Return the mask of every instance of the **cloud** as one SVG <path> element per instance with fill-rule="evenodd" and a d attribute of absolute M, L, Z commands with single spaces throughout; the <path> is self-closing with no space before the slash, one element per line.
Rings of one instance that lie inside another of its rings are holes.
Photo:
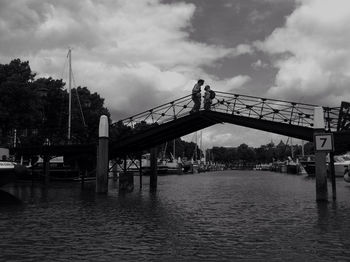
<path fill-rule="evenodd" d="M 214 86 L 216 87 L 212 88 L 223 92 L 235 92 L 235 90 L 241 87 L 245 84 L 249 82 L 251 79 L 251 77 L 246 75 L 239 75 L 234 77 L 226 79 L 225 79 L 218 81 L 218 80 L 213 83 L 215 83 Z"/>
<path fill-rule="evenodd" d="M 203 132 L 197 132 L 197 140 L 199 145 L 202 138 L 202 147 L 204 150 L 208 148 L 212 148 L 214 146 L 233 147 L 237 147 L 241 144 L 244 143 L 251 147 L 257 148 L 261 146 L 261 145 L 265 145 L 272 141 L 277 145 L 281 140 L 286 144 L 287 137 L 267 132 L 257 130 L 249 128 L 237 126 L 229 124 L 219 124 L 203 129 Z M 195 134 L 193 133 L 182 138 L 186 141 L 191 142 L 195 142 Z M 298 139 L 293 142 L 301 144 Z"/>
<path fill-rule="evenodd" d="M 310 102 L 323 105 L 338 106 L 342 100 L 350 101 L 350 94 L 349 90 L 350 78 L 350 35 L 346 33 L 350 22 L 350 2 L 346 0 L 323 1 L 313 0 L 297 0 L 298 6 L 292 14 L 288 17 L 284 26 L 276 29 L 263 41 L 255 42 L 256 47 L 270 55 L 275 66 L 278 70 L 275 80 L 275 85 L 268 90 L 268 95 L 273 97 L 284 98 L 294 101 Z"/>
<path fill-rule="evenodd" d="M 189 94 L 195 81 L 200 77 L 215 83 L 215 78 L 205 73 L 203 67 L 216 65 L 224 58 L 233 57 L 252 52 L 251 46 L 245 44 L 234 47 L 226 47 L 193 41 L 189 37 L 193 15 L 196 9 L 195 5 L 182 2 L 166 4 L 159 0 L 145 0 L 135 1 L 121 0 L 111 1 L 107 0 L 95 1 L 57 1 L 21 0 L 17 1 L 1 1 L 0 6 L 0 59 L 4 63 L 18 57 L 23 60 L 29 60 L 31 67 L 39 76 L 51 76 L 65 79 L 64 70 L 68 48 L 73 48 L 72 56 L 75 85 L 87 86 L 92 92 L 97 92 L 105 99 L 105 103 L 113 115 L 114 120 L 142 111 L 179 97 Z M 228 83 L 228 88 L 233 88 L 249 80 L 245 75 L 222 81 L 217 81 L 219 85 Z"/>
<path fill-rule="evenodd" d="M 270 65 L 266 63 L 259 59 L 258 60 L 254 62 L 251 64 L 252 68 L 255 68 L 253 69 L 257 70 L 265 68 L 268 68 L 269 66 Z"/>

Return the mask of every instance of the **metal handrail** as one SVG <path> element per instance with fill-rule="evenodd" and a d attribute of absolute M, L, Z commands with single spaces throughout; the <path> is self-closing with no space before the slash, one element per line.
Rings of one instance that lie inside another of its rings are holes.
<path fill-rule="evenodd" d="M 313 118 L 314 108 L 318 105 L 307 104 L 267 98 L 216 91 L 216 96 L 213 100 L 210 110 L 233 115 L 284 123 L 298 126 L 313 127 Z M 123 119 L 117 122 L 133 128 L 137 123 L 158 124 L 162 124 L 179 118 L 188 115 L 194 104 L 190 94 L 180 98 L 153 108 L 127 118 Z M 337 122 L 340 108 L 336 107 L 332 108 L 323 106 L 325 115 L 325 128 L 331 131 L 337 129 Z"/>

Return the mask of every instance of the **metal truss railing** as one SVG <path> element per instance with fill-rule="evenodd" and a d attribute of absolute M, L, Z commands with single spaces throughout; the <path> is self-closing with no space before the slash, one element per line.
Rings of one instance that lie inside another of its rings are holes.
<path fill-rule="evenodd" d="M 183 116 L 187 115 L 192 108 L 194 104 L 192 100 L 191 95 L 186 96 L 170 102 L 151 109 L 119 121 L 125 125 L 133 128 L 136 125 L 141 123 L 150 124 L 161 124 L 175 120 Z"/>
<path fill-rule="evenodd" d="M 299 126 L 309 127 L 313 127 L 313 119 L 314 109 L 317 105 L 306 104 L 273 99 L 264 98 L 245 95 L 227 93 L 216 91 L 216 96 L 213 100 L 211 110 L 214 111 L 228 114 L 276 122 Z M 194 105 L 190 95 L 186 96 L 173 101 L 148 110 L 130 117 L 119 121 L 124 125 L 133 128 L 138 124 L 161 124 L 172 121 L 189 114 Z M 337 128 L 338 117 L 340 108 L 323 107 L 325 116 L 325 129 L 334 132 Z"/>
<path fill-rule="evenodd" d="M 276 122 L 289 124 L 298 126 L 313 127 L 313 119 L 314 109 L 317 105 L 308 104 L 272 99 L 243 95 L 220 92 L 216 92 L 216 98 L 210 110 L 224 113 L 258 119 L 261 119 Z M 324 108 L 325 126 L 326 130 L 336 130 L 339 112 L 339 108 L 322 107 Z"/>

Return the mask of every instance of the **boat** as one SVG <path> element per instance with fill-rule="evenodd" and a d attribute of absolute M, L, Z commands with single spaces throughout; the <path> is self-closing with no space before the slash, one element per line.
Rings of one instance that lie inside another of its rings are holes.
<path fill-rule="evenodd" d="M 342 155 L 334 156 L 334 163 L 335 177 L 344 177 L 344 171 L 348 168 L 350 167 L 350 154 L 346 154 Z M 314 155 L 309 155 L 311 156 L 306 156 L 306 158 L 300 160 L 300 162 L 304 168 L 307 173 L 308 176 L 313 177 L 315 176 L 315 159 Z M 329 164 L 329 160 L 327 160 L 327 174 L 329 174 Z"/>
<path fill-rule="evenodd" d="M 6 148 L 0 148 L 1 157 L 0 164 L 0 186 L 2 186 L 15 181 L 19 175 L 22 175 L 27 173 L 27 169 L 23 165 L 19 164 L 14 161 L 10 160 L 9 155 L 9 150 Z"/>
<path fill-rule="evenodd" d="M 290 157 L 288 157 L 288 160 L 286 162 L 286 173 L 290 174 L 294 174 L 298 175 L 303 173 L 300 171 L 304 170 L 304 169 L 300 163 L 298 159 L 295 161 Z"/>
<path fill-rule="evenodd" d="M 85 173 L 81 172 L 77 166 L 64 160 L 64 156 L 58 156 L 50 159 L 49 164 L 49 179 L 52 181 L 74 181 L 91 180 L 95 180 L 96 178 L 95 174 L 95 170 L 91 170 Z M 39 157 L 37 162 L 32 165 L 28 165 L 27 168 L 28 172 L 24 175 L 19 176 L 20 180 L 45 180 L 44 163 L 43 158 Z"/>
<path fill-rule="evenodd" d="M 179 174 L 182 174 L 182 165 L 180 165 L 176 159 L 172 158 L 170 161 L 170 159 L 166 159 L 160 160 L 157 164 L 157 173 L 160 175 Z"/>
<path fill-rule="evenodd" d="M 346 182 L 350 183 L 349 168 L 346 168 L 344 172 L 344 176 L 343 177 L 345 182 Z"/>
<path fill-rule="evenodd" d="M 264 171 L 270 171 L 272 168 L 272 163 L 267 164 L 263 164 L 259 163 L 261 164 L 256 164 L 254 168 L 253 169 L 253 170 Z"/>
<path fill-rule="evenodd" d="M 170 158 L 166 158 L 166 153 L 167 143 L 166 141 L 165 146 L 162 154 L 162 158 L 157 160 L 157 171 L 158 175 L 180 174 L 182 174 L 182 165 L 179 160 L 175 159 L 175 140 L 173 140 L 173 153 L 170 153 Z"/>
<path fill-rule="evenodd" d="M 300 156 L 299 158 L 299 162 L 302 166 L 306 172 L 308 177 L 314 177 L 315 175 L 315 156 L 313 155 L 306 155 L 304 156 Z"/>
<path fill-rule="evenodd" d="M 346 154 L 338 156 L 334 156 L 334 163 L 335 177 L 344 177 L 344 175 L 347 169 L 349 169 L 350 165 L 350 155 Z M 328 173 L 328 170 L 327 171 Z"/>
<path fill-rule="evenodd" d="M 16 177 L 15 173 L 16 163 L 11 161 L 5 161 L 1 160 L 0 163 L 0 186 L 2 186 L 11 182 L 15 181 Z"/>
<path fill-rule="evenodd" d="M 181 161 L 182 165 L 183 173 L 193 173 L 193 160 L 188 160 L 187 157 L 183 157 Z"/>

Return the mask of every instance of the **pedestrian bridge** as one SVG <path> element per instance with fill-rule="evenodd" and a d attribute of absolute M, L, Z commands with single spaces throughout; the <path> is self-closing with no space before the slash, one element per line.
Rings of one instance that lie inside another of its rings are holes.
<path fill-rule="evenodd" d="M 313 141 L 313 133 L 314 109 L 317 105 L 272 99 L 236 94 L 221 92 L 216 92 L 216 96 L 214 99 L 210 110 L 201 110 L 195 113 L 189 113 L 193 106 L 191 95 L 186 96 L 124 119 L 112 124 L 111 130 L 115 129 L 120 131 L 117 139 L 111 138 L 110 145 L 110 151 L 112 156 L 149 149 L 154 146 L 216 124 L 228 123 L 301 139 L 308 141 Z M 343 102 L 339 107 L 323 107 L 325 122 L 325 131 L 334 133 L 334 140 L 336 152 L 342 152 L 350 150 L 350 132 L 348 129 L 350 119 L 349 112 L 350 104 Z"/>

